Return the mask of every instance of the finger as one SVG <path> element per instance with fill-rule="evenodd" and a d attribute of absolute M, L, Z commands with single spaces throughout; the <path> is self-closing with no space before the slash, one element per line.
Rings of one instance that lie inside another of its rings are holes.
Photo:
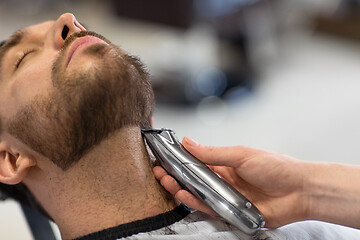
<path fill-rule="evenodd" d="M 217 215 L 215 212 L 200 200 L 198 199 L 193 195 L 189 192 L 185 190 L 179 190 L 175 196 L 177 199 L 189 207 L 193 209 L 198 210 L 205 213 L 215 216 Z"/>
<path fill-rule="evenodd" d="M 256 153 L 262 152 L 263 151 L 252 148 L 243 146 L 223 147 L 219 147 L 207 146 L 196 143 L 195 141 L 188 137 L 185 137 L 182 142 L 184 147 L 192 154 L 197 158 L 205 163 L 210 165 L 221 166 L 238 167 L 247 159 L 248 159 Z"/>
<path fill-rule="evenodd" d="M 182 190 L 182 188 L 179 184 L 174 178 L 169 175 L 165 175 L 167 176 L 162 177 L 160 181 L 160 184 L 169 192 L 173 195 L 175 195 L 178 191 Z"/>
<path fill-rule="evenodd" d="M 153 168 L 153 171 L 155 178 L 159 180 L 161 185 L 169 192 L 173 195 L 175 195 L 178 191 L 182 189 L 182 188 L 174 178 L 169 175 L 168 174 L 162 167 L 158 166 Z"/>
<path fill-rule="evenodd" d="M 160 166 L 155 166 L 153 169 L 153 173 L 155 177 L 157 180 L 161 180 L 161 178 L 169 174 Z"/>

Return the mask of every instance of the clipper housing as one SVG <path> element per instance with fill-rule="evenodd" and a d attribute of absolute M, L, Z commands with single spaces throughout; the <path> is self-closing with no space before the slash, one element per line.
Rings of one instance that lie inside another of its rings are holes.
<path fill-rule="evenodd" d="M 256 207 L 233 187 L 215 173 L 203 163 L 190 154 L 181 144 L 171 129 L 143 129 L 142 134 L 153 154 L 162 167 L 172 176 L 185 188 L 206 204 L 215 212 L 231 224 L 247 234 L 252 235 L 265 225 L 264 217 Z"/>

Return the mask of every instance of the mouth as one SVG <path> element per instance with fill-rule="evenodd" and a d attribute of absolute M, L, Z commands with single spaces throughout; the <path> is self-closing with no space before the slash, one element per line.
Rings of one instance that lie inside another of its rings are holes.
<path fill-rule="evenodd" d="M 74 42 L 71 46 L 68 52 L 67 57 L 66 67 L 68 66 L 71 60 L 79 54 L 81 53 L 81 51 L 92 45 L 97 44 L 104 44 L 109 45 L 109 44 L 102 40 L 96 37 L 92 36 L 84 36 L 86 37 L 81 37 L 74 41 Z"/>

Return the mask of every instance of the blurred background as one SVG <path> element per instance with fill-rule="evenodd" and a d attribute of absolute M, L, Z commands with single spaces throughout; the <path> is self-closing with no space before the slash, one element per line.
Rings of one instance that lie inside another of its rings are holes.
<path fill-rule="evenodd" d="M 72 12 L 88 29 L 102 34 L 131 53 L 140 57 L 146 64 L 151 73 L 153 85 L 156 93 L 155 127 L 165 127 L 174 129 L 180 139 L 184 136 L 190 136 L 200 143 L 219 146 L 246 145 L 287 154 L 307 161 L 326 161 L 359 164 L 360 154 L 357 149 L 360 138 L 360 33 L 360 1 L 333 0 L 283 0 L 127 0 L 71 0 L 62 1 L 48 0 L 0 0 L 0 39 L 5 39 L 17 29 L 57 17 L 63 12 Z M 8 200 L 0 203 L 0 239 L 33 239 L 19 207 L 15 202 Z"/>

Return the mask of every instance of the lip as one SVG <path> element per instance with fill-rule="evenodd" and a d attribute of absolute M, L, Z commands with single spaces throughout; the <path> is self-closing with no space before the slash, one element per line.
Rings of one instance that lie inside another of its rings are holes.
<path fill-rule="evenodd" d="M 72 58 L 79 54 L 81 51 L 82 50 L 94 44 L 104 44 L 109 45 L 106 42 L 96 37 L 92 36 L 84 36 L 86 37 L 81 37 L 74 41 L 69 50 L 67 59 L 66 66 L 68 66 Z"/>

